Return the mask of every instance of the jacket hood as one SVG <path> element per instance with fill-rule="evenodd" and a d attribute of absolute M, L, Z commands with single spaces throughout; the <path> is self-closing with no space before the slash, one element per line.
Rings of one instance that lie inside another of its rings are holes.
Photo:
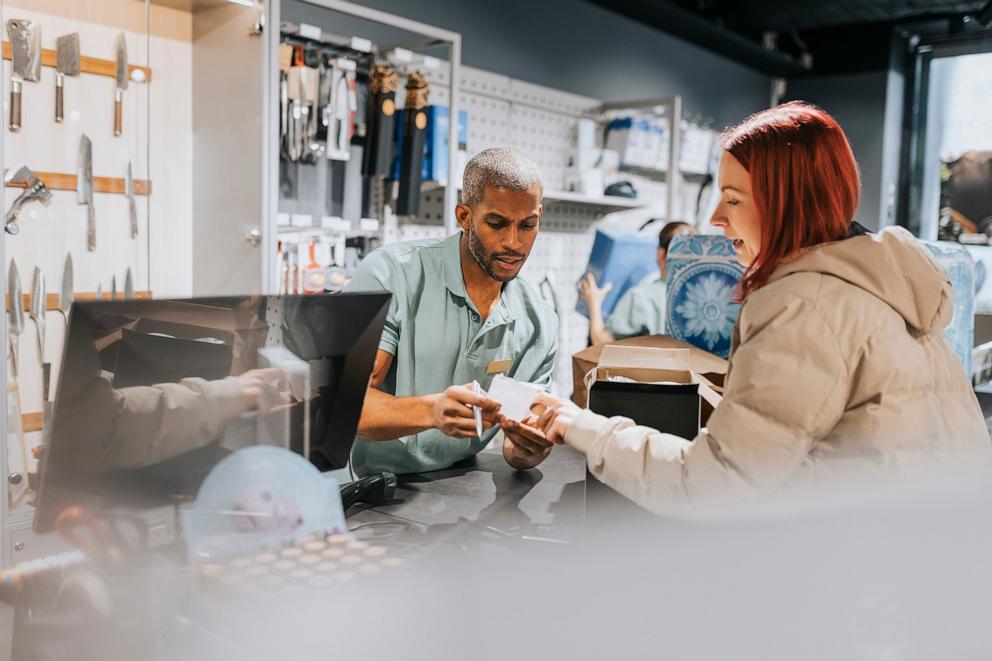
<path fill-rule="evenodd" d="M 806 272 L 820 273 L 841 279 L 870 293 L 885 302 L 904 318 L 908 326 L 920 333 L 927 334 L 943 330 L 951 320 L 953 309 L 953 289 L 946 274 L 924 246 L 910 232 L 900 227 L 890 227 L 876 233 L 853 237 L 812 247 L 801 252 L 794 258 L 781 266 L 770 276 L 769 283 L 779 280 L 791 274 Z"/>

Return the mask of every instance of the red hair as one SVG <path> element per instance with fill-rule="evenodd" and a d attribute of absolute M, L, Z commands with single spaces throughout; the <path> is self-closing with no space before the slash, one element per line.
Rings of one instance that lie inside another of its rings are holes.
<path fill-rule="evenodd" d="M 752 192 L 761 227 L 761 245 L 755 260 L 746 270 L 740 284 L 740 295 L 742 299 L 768 282 L 770 276 L 779 265 L 804 248 L 839 239 L 847 234 L 859 201 L 860 178 L 857 165 L 847 138 L 838 123 L 825 111 L 811 104 L 795 101 L 756 113 L 723 133 L 722 145 L 749 173 Z"/>

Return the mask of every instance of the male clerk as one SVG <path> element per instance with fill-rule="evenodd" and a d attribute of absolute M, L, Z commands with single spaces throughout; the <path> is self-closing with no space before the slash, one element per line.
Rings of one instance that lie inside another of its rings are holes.
<path fill-rule="evenodd" d="M 486 389 L 497 372 L 524 381 L 545 385 L 551 382 L 557 349 L 557 317 L 532 286 L 517 277 L 533 246 L 543 213 L 541 176 L 533 160 L 512 149 L 499 148 L 482 151 L 467 164 L 463 177 L 462 202 L 455 209 L 461 231 L 447 238 L 401 242 L 379 248 L 363 259 L 347 289 L 351 291 L 387 290 L 393 294 L 360 421 L 351 466 L 359 476 L 384 470 L 400 474 L 443 469 L 480 451 L 495 436 L 498 404 L 472 394 L 473 379 Z M 524 470 L 540 464 L 552 447 L 538 430 L 504 420 L 503 456 L 511 467 Z M 484 407 L 486 431 L 478 438 L 472 405 Z"/>

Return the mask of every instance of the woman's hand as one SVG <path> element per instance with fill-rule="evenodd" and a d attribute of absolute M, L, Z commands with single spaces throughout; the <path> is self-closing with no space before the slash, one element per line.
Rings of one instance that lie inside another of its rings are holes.
<path fill-rule="evenodd" d="M 612 283 L 608 283 L 603 287 L 598 287 L 594 277 L 592 273 L 587 273 L 580 282 L 579 287 L 579 296 L 586 302 L 587 306 L 598 310 L 602 308 L 602 303 L 606 296 L 613 287 Z"/>
<path fill-rule="evenodd" d="M 552 444 L 564 444 L 567 432 L 582 409 L 569 400 L 561 398 L 545 393 L 540 393 L 535 400 L 535 407 L 543 406 L 544 408 L 534 425 L 543 431 L 545 436 Z"/>

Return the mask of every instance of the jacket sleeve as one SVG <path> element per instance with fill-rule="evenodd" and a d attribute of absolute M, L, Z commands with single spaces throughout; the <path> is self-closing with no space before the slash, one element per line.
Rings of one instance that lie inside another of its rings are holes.
<path fill-rule="evenodd" d="M 804 461 L 815 443 L 831 431 L 844 412 L 850 375 L 834 333 L 813 300 L 779 293 L 775 301 L 764 300 L 760 306 L 743 305 L 739 325 L 741 340 L 731 359 L 723 400 L 710 417 L 708 426 L 692 441 L 637 425 L 627 418 L 605 418 L 585 410 L 579 415 L 566 435 L 566 442 L 586 454 L 590 471 L 605 484 L 654 512 L 681 512 L 688 508 L 702 510 L 724 506 L 785 484 Z"/>
<path fill-rule="evenodd" d="M 91 470 L 102 471 L 133 469 L 156 464 L 209 444 L 220 439 L 228 422 L 246 410 L 242 386 L 234 376 L 219 380 L 209 381 L 199 378 L 186 378 L 181 382 L 113 389 L 108 388 L 110 397 L 102 398 L 108 407 L 103 411 L 109 424 L 100 435 L 104 440 L 93 456 L 85 459 Z"/>

